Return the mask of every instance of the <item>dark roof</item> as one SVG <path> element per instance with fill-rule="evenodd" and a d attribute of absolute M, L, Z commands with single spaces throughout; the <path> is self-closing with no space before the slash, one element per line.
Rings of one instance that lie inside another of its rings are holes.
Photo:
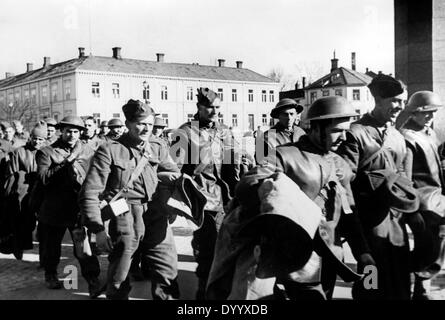
<path fill-rule="evenodd" d="M 279 92 L 279 96 L 280 100 L 284 98 L 298 99 L 306 97 L 305 96 L 304 89 L 295 89 L 297 90 L 292 90 Z"/>
<path fill-rule="evenodd" d="M 267 77 L 248 69 L 242 68 L 221 67 L 192 64 L 170 63 L 130 59 L 117 59 L 110 57 L 86 56 L 85 57 L 73 59 L 55 64 L 5 79 L 0 80 L 0 87 L 13 86 L 40 78 L 52 76 L 70 71 L 79 70 L 101 71 L 108 72 L 125 73 L 142 74 L 169 77 L 194 78 L 199 78 L 217 80 L 222 80 L 275 83 L 275 81 Z"/>
<path fill-rule="evenodd" d="M 339 68 L 334 70 L 330 73 L 319 79 L 306 87 L 305 86 L 305 90 L 339 86 L 366 86 L 372 81 L 372 77 L 354 70 L 349 69 L 342 67 Z"/>

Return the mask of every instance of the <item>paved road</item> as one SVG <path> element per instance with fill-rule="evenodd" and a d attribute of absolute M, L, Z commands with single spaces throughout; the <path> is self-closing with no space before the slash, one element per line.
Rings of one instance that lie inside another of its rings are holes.
<path fill-rule="evenodd" d="M 22 261 L 17 261 L 13 255 L 0 255 L 0 299 L 17 300 L 82 300 L 89 299 L 87 284 L 79 274 L 79 284 L 77 289 L 50 290 L 45 288 L 43 280 L 43 271 L 38 268 L 38 243 L 35 243 L 34 249 L 26 252 Z M 174 230 L 176 243 L 179 256 L 179 284 L 181 292 L 181 299 L 193 300 L 197 286 L 197 280 L 194 274 L 196 266 L 190 244 L 191 238 L 190 231 L 184 228 L 185 224 L 179 220 Z M 59 278 L 64 279 L 67 275 L 62 272 L 67 265 L 76 265 L 80 269 L 72 254 L 72 244 L 66 235 L 62 248 L 62 258 L 59 267 Z M 150 289 L 150 280 L 132 283 L 133 288 L 130 295 L 130 299 L 152 299 Z M 445 269 L 436 279 L 432 285 L 433 292 L 436 298 L 445 300 Z M 338 280 L 333 299 L 351 300 L 350 285 Z M 100 258 L 102 272 L 100 278 L 104 281 L 108 262 L 105 256 Z M 346 248 L 345 261 L 354 267 L 355 263 L 348 247 Z M 104 294 L 98 299 L 105 299 Z"/>

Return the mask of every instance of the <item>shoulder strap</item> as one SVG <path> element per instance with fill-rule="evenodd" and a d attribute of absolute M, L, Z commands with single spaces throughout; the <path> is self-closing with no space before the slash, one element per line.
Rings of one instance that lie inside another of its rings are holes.
<path fill-rule="evenodd" d="M 129 180 L 128 181 L 124 187 L 117 193 L 116 192 L 115 196 L 109 201 L 112 202 L 118 199 L 133 183 L 140 175 L 144 169 L 145 167 L 149 162 L 149 156 L 148 152 L 145 151 L 141 159 L 132 173 Z"/>

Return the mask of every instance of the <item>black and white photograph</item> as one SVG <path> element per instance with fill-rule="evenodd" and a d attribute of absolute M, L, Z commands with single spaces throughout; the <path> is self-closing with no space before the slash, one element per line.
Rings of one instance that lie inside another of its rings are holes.
<path fill-rule="evenodd" d="M 273 299 L 294 307 L 307 300 L 322 305 L 325 300 L 376 301 L 445 300 L 445 46 L 445 0 L 128 0 L 2 0 L 0 4 L 0 293 L 0 300 L 84 300 L 93 306 L 99 300 L 176 300 L 175 304 L 165 305 L 178 319 L 249 316 L 267 319 L 277 310 L 270 307 Z"/>

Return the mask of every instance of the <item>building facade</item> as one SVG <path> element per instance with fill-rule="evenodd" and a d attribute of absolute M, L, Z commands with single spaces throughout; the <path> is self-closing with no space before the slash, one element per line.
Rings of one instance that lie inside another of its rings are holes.
<path fill-rule="evenodd" d="M 198 87 L 207 87 L 218 93 L 222 101 L 219 121 L 240 131 L 256 130 L 257 126 L 270 123 L 270 111 L 279 99 L 279 84 L 264 76 L 242 67 L 242 61 L 237 61 L 236 67 L 226 67 L 223 59 L 218 60 L 218 66 L 207 66 L 195 64 L 165 63 L 163 54 L 157 54 L 156 61 L 122 59 L 120 48 L 114 48 L 112 57 L 86 56 L 83 48 L 79 48 L 78 58 L 51 65 L 49 58 L 44 57 L 44 67 L 34 71 L 31 64 L 27 64 L 27 72 L 17 76 L 9 76 L 0 82 L 0 110 L 24 106 L 29 117 L 34 122 L 47 116 L 51 116 L 58 120 L 67 115 L 94 116 L 98 122 L 112 118 L 123 118 L 122 107 L 130 98 L 149 102 L 156 112 L 165 119 L 170 128 L 174 128 L 193 117 L 196 112 L 196 95 Z"/>

